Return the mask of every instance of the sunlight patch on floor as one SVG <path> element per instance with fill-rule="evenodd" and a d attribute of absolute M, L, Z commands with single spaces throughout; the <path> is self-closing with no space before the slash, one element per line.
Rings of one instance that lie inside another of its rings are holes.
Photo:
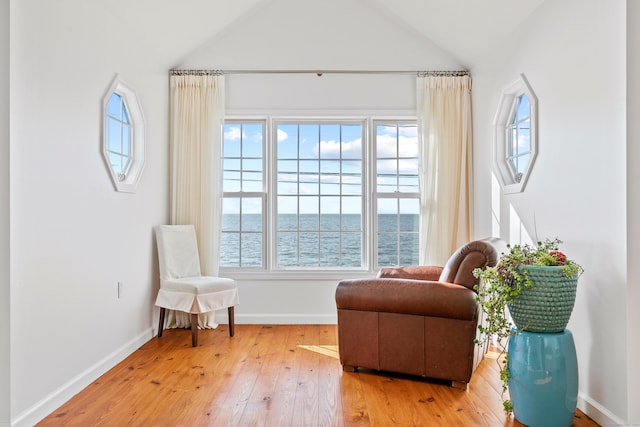
<path fill-rule="evenodd" d="M 311 351 L 327 356 L 331 357 L 335 359 L 339 359 L 338 350 L 338 345 L 298 345 L 298 347 Z"/>

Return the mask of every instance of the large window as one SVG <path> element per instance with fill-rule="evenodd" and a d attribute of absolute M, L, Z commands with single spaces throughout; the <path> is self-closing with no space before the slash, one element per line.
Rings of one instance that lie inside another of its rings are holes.
<path fill-rule="evenodd" d="M 379 266 L 418 263 L 418 222 L 419 203 L 418 180 L 418 150 L 415 121 L 377 120 L 285 120 L 275 119 L 271 121 L 227 120 L 224 131 L 223 155 L 224 185 L 221 267 L 265 270 L 372 269 Z"/>

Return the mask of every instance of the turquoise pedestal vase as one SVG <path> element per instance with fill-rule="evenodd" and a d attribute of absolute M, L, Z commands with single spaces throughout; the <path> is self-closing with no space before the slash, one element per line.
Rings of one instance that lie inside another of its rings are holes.
<path fill-rule="evenodd" d="M 577 359 L 573 337 L 570 331 L 566 329 L 559 333 L 543 333 L 521 332 L 511 337 L 508 346 L 509 388 L 515 419 L 530 427 L 568 427 L 572 425 L 577 405 L 578 383 Z"/>

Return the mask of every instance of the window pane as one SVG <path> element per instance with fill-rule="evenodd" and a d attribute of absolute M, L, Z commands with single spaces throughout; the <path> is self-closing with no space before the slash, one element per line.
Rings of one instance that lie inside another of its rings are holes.
<path fill-rule="evenodd" d="M 258 197 L 224 197 L 222 205 L 222 224 L 220 265 L 230 267 L 263 267 L 263 260 L 262 232 L 263 228 L 263 200 Z"/>
<path fill-rule="evenodd" d="M 418 234 L 419 230 L 419 203 L 418 199 L 400 199 L 400 211 L 399 230 L 402 232 L 412 232 Z"/>
<path fill-rule="evenodd" d="M 237 158 L 240 157 L 241 149 L 241 125 L 233 123 L 231 124 L 224 124 L 224 131 L 223 154 L 225 158 L 233 157 Z"/>
<path fill-rule="evenodd" d="M 222 230 L 223 231 L 240 231 L 240 211 L 239 207 L 240 203 L 240 198 L 224 198 L 223 201 Z"/>
<path fill-rule="evenodd" d="M 324 124 L 320 126 L 320 158 L 341 158 L 341 142 L 340 125 L 336 124 Z"/>
<path fill-rule="evenodd" d="M 340 233 L 336 232 L 330 233 L 325 232 L 320 234 L 320 266 L 324 266 L 328 267 L 341 265 L 340 255 L 341 257 L 340 246 Z"/>
<path fill-rule="evenodd" d="M 221 240 L 220 267 L 240 267 L 240 233 L 222 233 Z"/>
<path fill-rule="evenodd" d="M 397 234 L 378 234 L 378 254 L 377 252 L 379 266 L 391 266 L 398 265 L 398 257 Z"/>
<path fill-rule="evenodd" d="M 225 158 L 223 161 L 223 192 L 236 192 L 241 190 L 240 182 L 240 159 L 235 159 Z"/>
<path fill-rule="evenodd" d="M 342 126 L 342 139 L 343 143 L 342 148 L 342 159 L 363 159 L 362 146 L 362 126 L 359 124 L 346 124 Z"/>
<path fill-rule="evenodd" d="M 343 232 L 342 235 L 341 262 L 341 266 L 346 267 L 361 267 L 362 263 L 361 257 L 362 255 L 362 233 Z"/>
<path fill-rule="evenodd" d="M 264 129 L 262 123 L 246 123 L 242 125 L 242 157 L 259 158 L 260 160 L 263 156 L 263 149 Z"/>
<path fill-rule="evenodd" d="M 109 152 L 109 158 L 112 170 L 113 170 L 116 175 L 122 174 L 124 172 L 123 161 L 122 156 L 118 154 Z"/>
<path fill-rule="evenodd" d="M 244 159 L 242 162 L 242 191 L 249 191 L 260 192 L 263 188 L 263 184 L 262 180 L 263 174 L 262 159 Z"/>
<path fill-rule="evenodd" d="M 376 125 L 376 146 L 377 158 L 397 158 L 398 154 L 397 139 L 398 138 L 396 125 L 392 126 L 381 124 Z"/>
<path fill-rule="evenodd" d="M 342 219 L 342 230 L 352 232 L 356 231 L 360 232 L 362 230 L 361 215 L 359 214 L 343 214 Z"/>
<path fill-rule="evenodd" d="M 294 232 L 279 232 L 277 240 L 277 258 L 278 266 L 283 267 L 289 267 L 296 266 L 298 262 L 298 234 Z"/>
<path fill-rule="evenodd" d="M 378 243 L 377 248 L 378 266 L 405 264 L 405 261 L 416 259 L 419 248 L 419 151 L 416 123 L 377 123 L 375 127 L 376 161 L 377 229 Z M 403 197 L 396 197 L 391 194 L 401 194 Z"/>
<path fill-rule="evenodd" d="M 297 127 L 294 125 L 279 125 L 277 129 L 277 159 L 298 159 L 298 148 Z"/>
<path fill-rule="evenodd" d="M 518 139 L 517 143 L 518 147 L 518 153 L 523 153 L 531 151 L 530 136 L 530 122 L 528 119 L 518 124 Z"/>
<path fill-rule="evenodd" d="M 525 118 L 530 117 L 531 113 L 531 108 L 529 99 L 526 94 L 521 94 L 518 99 L 518 105 L 516 115 L 519 121 Z"/>
<path fill-rule="evenodd" d="M 322 182 L 320 185 L 320 194 L 323 195 L 336 195 L 340 194 L 340 188 L 341 188 L 340 184 L 336 183 L 332 183 Z"/>
<path fill-rule="evenodd" d="M 242 233 L 241 266 L 250 267 L 261 267 L 263 263 L 262 260 L 262 233 Z"/>
<path fill-rule="evenodd" d="M 297 181 L 295 182 L 278 182 L 278 185 L 277 190 L 278 194 L 297 194 L 298 189 L 298 185 Z"/>
<path fill-rule="evenodd" d="M 419 238 L 418 234 L 400 234 L 400 249 L 399 253 L 400 257 L 399 264 L 402 265 L 417 265 L 419 262 Z"/>
<path fill-rule="evenodd" d="M 310 231 L 314 231 L 319 230 L 319 214 L 301 214 L 299 218 L 299 222 L 300 230 Z"/>
<path fill-rule="evenodd" d="M 121 96 L 114 92 L 109 99 L 107 106 L 107 114 L 110 116 L 119 120 L 121 117 L 121 111 L 122 101 Z"/>
<path fill-rule="evenodd" d="M 362 170 L 361 151 L 362 124 L 318 123 L 303 123 L 298 125 L 288 124 L 277 124 L 276 129 L 279 136 L 277 172 L 278 180 L 278 195 L 291 194 L 291 197 L 278 196 L 278 234 L 288 231 L 296 231 L 299 237 L 296 241 L 300 246 L 300 255 L 297 261 L 299 267 L 320 266 L 330 266 L 339 267 L 343 265 L 341 256 L 344 239 L 336 238 L 334 234 L 328 234 L 326 242 L 337 245 L 334 250 L 330 248 L 319 249 L 318 245 L 325 241 L 321 238 L 320 230 L 335 233 L 340 237 L 345 225 L 344 216 L 346 211 L 357 216 L 355 221 L 349 221 L 349 229 L 356 231 L 350 238 L 359 240 L 354 246 L 362 247 L 361 224 L 360 220 L 362 189 Z M 292 262 L 290 257 L 278 255 L 281 262 Z M 297 214 L 297 219 L 285 218 L 285 214 Z M 362 253 L 356 253 L 358 266 L 361 262 Z M 343 154 L 349 152 L 349 160 L 343 160 Z M 278 248 L 278 254 L 287 253 L 283 248 Z M 278 238 L 278 244 L 285 244 L 285 240 Z M 290 135 L 299 135 L 294 140 Z M 353 200 L 346 201 L 353 194 Z M 297 189 L 293 183 L 298 182 Z M 293 153 L 298 157 L 290 157 Z M 345 135 L 351 139 L 345 140 Z"/>
<path fill-rule="evenodd" d="M 107 132 L 108 150 L 115 153 L 121 153 L 121 145 L 122 125 L 119 121 L 112 118 L 108 118 L 107 123 Z"/>
<path fill-rule="evenodd" d="M 319 237 L 318 233 L 302 232 L 298 234 L 300 235 L 300 258 L 299 262 L 302 267 L 319 266 Z"/>
<path fill-rule="evenodd" d="M 278 231 L 287 231 L 298 230 L 298 216 L 295 214 L 278 214 L 278 225 L 277 227 Z"/>
<path fill-rule="evenodd" d="M 282 214 L 293 214 L 298 215 L 298 196 L 280 196 L 277 198 L 278 208 L 278 216 Z"/>

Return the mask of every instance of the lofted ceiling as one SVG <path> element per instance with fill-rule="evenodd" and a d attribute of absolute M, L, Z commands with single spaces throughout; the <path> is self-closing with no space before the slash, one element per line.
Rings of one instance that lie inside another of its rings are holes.
<path fill-rule="evenodd" d="M 379 9 L 390 19 L 432 42 L 468 68 L 490 47 L 508 35 L 540 6 L 544 0 L 342 0 L 347 1 L 364 1 Z M 126 24 L 138 31 L 139 35 L 164 63 L 174 64 L 207 41 L 231 29 L 237 24 L 254 15 L 278 0 L 183 0 L 179 2 L 151 0 L 111 0 L 104 6 Z M 298 0 L 302 2 L 313 0 Z"/>
<path fill-rule="evenodd" d="M 483 53 L 501 39 L 507 36 L 527 18 L 545 0 L 374 0 L 391 14 L 396 16 L 464 64 L 472 64 Z"/>

